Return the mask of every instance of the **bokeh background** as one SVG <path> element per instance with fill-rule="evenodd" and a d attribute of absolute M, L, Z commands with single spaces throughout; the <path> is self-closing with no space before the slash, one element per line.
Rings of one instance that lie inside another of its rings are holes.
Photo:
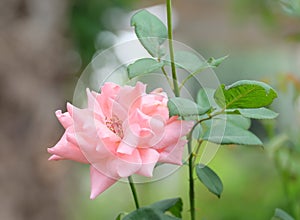
<path fill-rule="evenodd" d="M 95 55 L 118 42 L 132 38 L 133 31 L 129 24 L 130 14 L 136 10 L 148 7 L 161 18 L 165 18 L 164 1 L 128 0 L 0 0 L 0 113 L 1 117 L 0 132 L 0 220 L 48 220 L 114 219 L 120 212 L 133 210 L 134 206 L 128 185 L 121 183 L 116 184 L 93 201 L 89 200 L 89 167 L 67 161 L 59 162 L 48 162 L 46 148 L 54 145 L 59 139 L 63 131 L 54 115 L 54 111 L 58 109 L 65 110 L 66 101 L 72 102 L 73 91 L 81 73 Z M 266 81 L 279 91 L 279 98 L 271 107 L 281 114 L 276 121 L 253 122 L 252 130 L 265 142 L 265 148 L 233 146 L 222 147 L 210 165 L 223 179 L 224 192 L 220 200 L 208 192 L 201 184 L 197 183 L 196 197 L 197 213 L 199 219 L 220 220 L 272 219 L 275 208 L 281 208 L 300 220 L 300 138 L 299 133 L 300 117 L 300 0 L 173 0 L 175 30 L 175 39 L 189 45 L 207 58 L 223 56 L 229 54 L 229 58 L 215 71 L 221 82 L 228 84 L 240 79 L 253 79 Z M 188 177 L 186 168 L 182 167 L 179 171 L 165 179 L 155 182 L 136 186 L 143 206 L 162 199 L 180 196 L 184 199 L 183 219 L 188 217 Z"/>

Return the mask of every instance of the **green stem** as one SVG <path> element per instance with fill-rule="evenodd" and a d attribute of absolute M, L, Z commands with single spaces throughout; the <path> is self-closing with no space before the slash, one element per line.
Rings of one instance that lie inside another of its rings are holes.
<path fill-rule="evenodd" d="M 140 206 L 139 205 L 138 199 L 134 183 L 133 184 L 133 180 L 131 176 L 129 176 L 128 179 L 132 193 L 134 200 L 136 208 L 137 209 L 139 209 Z"/>
<path fill-rule="evenodd" d="M 202 146 L 203 141 L 204 140 L 200 139 L 198 140 L 198 144 L 196 148 L 194 156 L 193 165 L 193 167 L 195 163 L 198 156 L 198 154 L 200 150 L 201 144 Z"/>
<path fill-rule="evenodd" d="M 188 136 L 188 145 L 189 163 L 189 192 L 190 210 L 191 220 L 195 220 L 195 198 L 194 181 L 193 164 L 193 160 L 192 143 L 192 134 L 191 132 Z"/>
<path fill-rule="evenodd" d="M 161 68 L 161 69 L 169 84 L 173 91 L 173 85 L 163 65 Z M 156 60 L 159 62 L 161 62 L 161 59 L 159 58 Z"/>
<path fill-rule="evenodd" d="M 181 90 L 187 81 L 196 75 L 200 73 L 204 70 L 210 67 L 211 67 L 213 66 L 205 65 L 207 66 L 203 65 L 205 66 L 201 67 L 195 71 L 190 74 L 184 79 L 179 87 L 179 90 Z"/>
<path fill-rule="evenodd" d="M 172 22 L 172 1 L 170 0 L 166 0 L 167 10 L 168 37 L 171 66 L 172 74 L 173 86 L 173 90 L 176 97 L 180 97 L 180 92 L 178 83 L 177 78 L 175 62 L 174 53 L 173 43 Z M 190 206 L 191 220 L 195 220 L 195 192 L 194 185 L 193 168 L 193 164 L 192 143 L 192 131 L 191 131 L 187 138 L 188 140 L 189 165 L 189 194 Z"/>
<path fill-rule="evenodd" d="M 219 112 L 217 112 L 213 114 L 209 114 L 208 117 L 200 120 L 194 125 L 189 134 L 187 137 L 188 141 L 188 145 L 189 163 L 189 196 L 190 206 L 191 220 L 195 220 L 196 219 L 195 214 L 195 198 L 194 179 L 194 172 L 193 174 L 194 165 L 195 159 L 194 161 L 194 156 L 192 148 L 192 135 L 195 128 L 203 121 L 208 120 L 218 115 L 223 113 L 226 110 L 224 109 L 223 109 Z M 200 148 L 202 141 L 203 140 L 200 140 L 197 147 L 196 152 L 198 152 Z"/>
<path fill-rule="evenodd" d="M 190 132 L 191 133 L 193 133 L 194 129 L 200 124 L 204 121 L 208 120 L 216 116 L 223 114 L 225 111 L 225 109 L 222 109 L 221 111 L 213 113 L 214 114 L 208 114 L 208 117 L 202 119 L 196 122 L 192 128 Z"/>
<path fill-rule="evenodd" d="M 177 79 L 176 68 L 174 58 L 173 38 L 172 27 L 172 2 L 171 0 L 167 0 L 166 2 L 167 10 L 167 17 L 168 35 L 169 49 L 171 65 L 172 74 L 173 86 L 174 90 L 173 90 L 176 97 L 180 97 L 180 93 Z"/>
<path fill-rule="evenodd" d="M 169 84 L 172 89 L 173 89 L 173 85 L 164 67 L 161 68 L 161 69 Z"/>

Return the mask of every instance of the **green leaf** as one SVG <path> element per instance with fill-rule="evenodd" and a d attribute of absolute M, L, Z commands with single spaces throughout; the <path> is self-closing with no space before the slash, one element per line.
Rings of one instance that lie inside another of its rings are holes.
<path fill-rule="evenodd" d="M 135 32 L 139 40 L 144 47 L 149 53 L 151 56 L 156 57 L 160 57 L 164 55 L 164 53 L 160 46 L 162 45 L 167 38 L 167 29 L 166 27 L 159 18 L 149 12 L 145 10 L 141 10 L 132 16 L 131 21 L 131 26 L 135 26 Z"/>
<path fill-rule="evenodd" d="M 277 208 L 276 208 L 274 216 L 272 219 L 273 220 L 294 220 L 294 218 L 292 217 L 287 213 L 281 209 Z"/>
<path fill-rule="evenodd" d="M 241 115 L 235 114 L 225 114 L 217 116 L 216 115 L 215 119 L 219 119 L 226 120 L 226 121 L 231 123 L 234 124 L 234 125 L 244 129 L 247 130 L 249 129 L 251 125 L 251 121 L 250 119 L 245 117 Z"/>
<path fill-rule="evenodd" d="M 122 217 L 126 216 L 125 215 L 125 213 L 120 213 L 116 218 L 115 220 L 122 220 Z"/>
<path fill-rule="evenodd" d="M 224 60 L 228 58 L 228 54 L 227 56 L 224 56 L 216 59 L 212 57 L 207 60 L 207 63 L 212 67 L 218 67 Z"/>
<path fill-rule="evenodd" d="M 181 218 L 182 216 L 181 217 L 182 208 L 183 204 L 181 198 L 175 198 L 171 199 L 168 199 L 157 202 L 149 206 L 150 207 L 154 209 L 159 210 L 163 212 L 169 211 L 175 216 Z"/>
<path fill-rule="evenodd" d="M 205 114 L 208 111 L 212 108 L 210 103 L 209 100 L 207 92 L 205 89 L 201 88 L 198 92 L 196 100 L 198 105 L 202 107 L 201 108 L 205 109 L 206 110 Z"/>
<path fill-rule="evenodd" d="M 184 117 L 199 115 L 201 115 L 208 111 L 206 110 L 208 109 L 204 109 L 199 106 L 194 102 L 188 99 L 176 97 L 175 98 L 171 98 L 168 102 L 169 114 L 170 117 L 176 115 Z"/>
<path fill-rule="evenodd" d="M 214 98 L 217 104 L 222 108 L 230 109 L 239 108 L 258 108 L 270 105 L 277 96 L 275 90 L 268 85 L 262 82 L 246 80 L 241 80 L 229 86 L 225 87 L 225 85 L 221 85 L 216 91 L 214 95 Z"/>
<path fill-rule="evenodd" d="M 148 206 L 144 207 L 141 208 L 132 212 L 123 218 L 123 220 L 150 220 L 154 219 L 161 220 L 180 220 L 181 218 L 182 206 L 183 206 L 181 198 L 171 198 L 173 199 L 168 199 L 159 201 Z M 163 214 L 167 211 L 168 211 L 172 214 L 175 216 L 169 216 L 171 215 Z"/>
<path fill-rule="evenodd" d="M 180 68 L 184 69 L 190 72 L 190 73 L 182 82 L 180 86 L 180 88 L 182 88 L 188 80 L 194 77 L 206 69 L 210 68 L 214 68 L 218 66 L 226 57 L 223 57 L 216 60 L 213 58 L 211 58 L 207 61 L 203 61 L 196 55 L 187 51 L 179 51 L 175 53 L 175 65 Z M 167 60 L 170 59 L 167 56 L 167 59 L 166 63 L 170 63 L 171 62 Z"/>
<path fill-rule="evenodd" d="M 161 220 L 180 220 L 179 218 L 168 215 L 158 210 L 147 207 L 142 207 L 144 208 L 141 208 L 132 212 L 123 218 L 123 220 Z"/>
<path fill-rule="evenodd" d="M 272 119 L 276 118 L 279 114 L 269 109 L 262 107 L 262 108 L 244 109 L 236 109 L 232 112 L 236 112 L 247 118 L 260 119 Z"/>
<path fill-rule="evenodd" d="M 208 120 L 201 124 L 205 127 L 205 128 L 202 134 L 202 139 L 205 140 L 215 143 L 222 144 L 229 144 L 250 145 L 262 145 L 262 143 L 257 136 L 256 136 L 251 132 L 230 122 L 231 121 L 225 121 L 221 119 L 214 119 Z"/>
<path fill-rule="evenodd" d="M 192 73 L 201 68 L 205 66 L 207 69 L 209 66 L 206 62 L 201 60 L 197 55 L 191 52 L 187 51 L 175 51 L 174 58 L 174 62 L 177 67 L 188 71 L 188 72 Z M 166 64 L 170 65 L 171 61 L 170 60 L 169 54 L 164 60 Z M 203 71 L 205 69 L 204 67 Z"/>
<path fill-rule="evenodd" d="M 208 190 L 220 198 L 221 195 L 223 190 L 223 185 L 221 180 L 217 174 L 210 168 L 207 166 L 200 164 L 199 163 L 196 167 L 196 173 L 200 181 L 206 186 Z"/>
<path fill-rule="evenodd" d="M 137 76 L 141 75 L 158 71 L 162 66 L 163 68 L 164 63 L 156 61 L 155 59 L 149 58 L 144 58 L 136 61 L 132 64 L 128 65 L 127 70 L 129 79 L 131 79 Z"/>
<path fill-rule="evenodd" d="M 213 134 L 215 135 L 219 133 L 221 135 L 225 134 L 224 133 L 224 129 L 227 121 L 233 124 L 238 127 L 243 128 L 241 129 L 247 130 L 249 129 L 251 125 L 251 121 L 250 119 L 238 114 L 222 114 L 214 117 L 215 118 L 207 121 L 205 121 L 203 122 L 197 126 L 196 127 L 194 130 L 193 134 L 193 138 L 197 139 L 202 138 L 200 139 L 205 138 L 207 139 L 209 137 L 202 137 L 205 132 L 209 132 L 211 125 L 211 120 L 220 120 L 220 125 L 222 126 L 217 129 L 221 131 L 217 131 L 215 130 Z"/>

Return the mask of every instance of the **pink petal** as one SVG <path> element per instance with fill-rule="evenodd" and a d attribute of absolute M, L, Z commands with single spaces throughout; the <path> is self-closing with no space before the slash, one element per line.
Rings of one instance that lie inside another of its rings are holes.
<path fill-rule="evenodd" d="M 151 116 L 158 115 L 166 120 L 169 118 L 169 112 L 167 106 L 167 102 L 168 100 L 165 93 L 160 93 L 162 94 L 150 94 L 141 97 L 142 101 L 141 105 L 141 109 L 143 113 L 148 115 Z"/>
<path fill-rule="evenodd" d="M 126 141 L 122 140 L 118 147 L 117 152 L 119 153 L 131 155 L 135 149 L 136 149 L 137 145 L 132 145 L 127 143 Z"/>
<path fill-rule="evenodd" d="M 124 132 L 124 136 L 118 148 L 117 152 L 130 155 L 137 147 L 138 146 L 144 147 L 144 146 L 148 147 L 151 142 L 151 137 L 152 139 L 154 135 L 153 133 L 150 129 L 144 128 L 140 128 L 139 124 L 132 124 L 134 125 L 129 125 L 125 131 Z"/>
<path fill-rule="evenodd" d="M 92 92 L 88 89 L 86 89 L 88 101 L 88 109 L 89 109 L 93 112 L 95 119 L 101 121 L 103 123 L 104 123 L 105 117 L 97 100 L 97 96 L 99 95 L 101 95 L 94 92 Z"/>
<path fill-rule="evenodd" d="M 48 148 L 48 152 L 51 154 L 58 156 L 65 159 L 72 160 L 83 163 L 89 163 L 85 157 L 77 146 L 67 141 L 66 134 L 67 133 L 66 131 L 60 140 L 54 147 L 50 148 Z M 58 157 L 53 157 L 56 158 Z"/>
<path fill-rule="evenodd" d="M 74 131 L 70 132 L 66 132 L 66 137 L 67 141 L 77 146 L 78 144 L 78 142 L 76 136 L 76 132 L 75 134 L 74 129 L 71 129 Z M 69 130 L 71 128 L 70 126 Z"/>
<path fill-rule="evenodd" d="M 55 112 L 56 116 L 65 129 L 72 125 L 73 124 L 73 120 L 68 112 L 62 113 L 62 111 L 60 110 L 58 110 Z"/>
<path fill-rule="evenodd" d="M 143 147 L 147 147 L 151 146 L 151 140 L 155 135 L 153 131 L 151 130 L 150 117 L 144 114 L 140 111 L 137 108 L 130 116 L 130 118 L 123 122 L 123 126 L 124 136 L 118 150 L 118 152 L 127 154 L 131 154 L 132 150 L 130 150 L 130 146 L 133 150 L 134 149 L 138 146 Z"/>
<path fill-rule="evenodd" d="M 94 128 L 95 129 L 97 121 L 94 116 L 92 111 L 88 109 L 80 109 L 76 107 L 73 106 L 73 115 L 72 115 L 74 123 L 74 129 L 76 133 L 80 131 L 87 131 Z"/>
<path fill-rule="evenodd" d="M 159 143 L 157 143 L 156 148 L 158 148 L 158 149 L 166 147 L 175 143 L 181 139 L 181 137 L 182 137 L 188 134 L 188 133 L 191 129 L 193 127 L 194 123 L 193 121 L 187 121 L 175 119 L 178 117 L 173 117 L 168 120 L 164 130 L 163 137 Z"/>
<path fill-rule="evenodd" d="M 84 132 L 77 132 L 77 137 L 78 145 L 81 151 L 85 157 L 91 164 L 96 163 L 96 162 L 113 154 L 110 150 L 109 145 L 104 143 L 101 139 L 97 138 L 97 136 L 90 135 L 89 133 L 82 131 Z"/>
<path fill-rule="evenodd" d="M 140 126 L 137 124 L 129 124 L 128 120 L 124 122 L 123 123 L 123 129 L 125 128 L 124 132 L 124 136 L 118 148 L 117 152 L 120 153 L 127 154 L 131 155 L 139 143 L 140 139 L 139 133 L 140 131 Z"/>
<path fill-rule="evenodd" d="M 55 155 L 53 155 L 48 158 L 49 161 L 53 161 L 64 160 L 65 158 Z"/>
<path fill-rule="evenodd" d="M 165 148 L 160 154 L 159 162 L 165 163 L 169 163 L 178 165 L 182 165 L 182 163 L 184 147 L 187 142 L 186 140 L 179 140 L 178 142 Z"/>
<path fill-rule="evenodd" d="M 94 164 L 98 162 L 98 160 L 102 160 L 105 158 L 114 156 L 117 147 L 121 139 L 117 136 L 104 125 L 93 117 L 93 113 L 89 110 L 85 109 L 81 110 L 81 109 L 74 108 L 73 116 L 74 120 L 75 133 L 76 137 L 75 138 L 81 151 L 89 162 L 89 163 Z"/>
<path fill-rule="evenodd" d="M 90 170 L 91 186 L 91 190 L 90 199 L 94 199 L 103 192 L 111 186 L 116 182 L 117 182 L 117 179 L 113 179 L 105 175 L 100 172 L 95 168 L 92 166 L 90 166 Z"/>
<path fill-rule="evenodd" d="M 120 86 L 112 82 L 106 82 L 101 88 L 101 94 L 105 96 L 106 97 L 108 97 L 115 98 L 118 94 L 121 88 Z"/>
<path fill-rule="evenodd" d="M 106 82 L 101 89 L 101 94 L 98 95 L 96 99 L 97 99 L 99 104 L 100 104 L 103 114 L 107 117 L 111 117 L 112 115 L 112 108 L 113 102 L 121 89 L 119 85 L 110 82 Z"/>
<path fill-rule="evenodd" d="M 74 106 L 68 102 L 67 105 L 67 110 L 71 117 L 73 117 L 73 108 Z"/>
<path fill-rule="evenodd" d="M 122 177 L 126 177 L 130 176 L 135 173 L 140 169 L 142 165 L 142 161 L 139 153 L 138 150 L 134 150 L 131 155 L 123 154 L 118 154 L 117 163 L 117 167 L 115 167 L 117 170 L 119 176 Z"/>
<path fill-rule="evenodd" d="M 97 152 L 92 153 L 92 150 L 86 153 L 85 154 L 87 158 L 94 167 L 103 174 L 111 178 L 127 177 L 131 175 L 137 171 L 141 168 L 142 161 L 140 157 L 139 152 L 135 150 L 129 155 L 125 154 L 117 153 L 112 150 L 106 149 L 110 146 L 104 146 L 100 143 L 97 147 Z M 115 146 L 111 147 L 114 148 Z"/>
<path fill-rule="evenodd" d="M 145 114 L 139 109 L 135 109 L 130 115 L 128 121 L 129 125 L 135 124 L 139 124 L 139 127 L 144 128 L 148 128 L 150 127 L 150 123 L 149 122 L 151 118 L 151 117 Z"/>
<path fill-rule="evenodd" d="M 128 116 L 128 110 L 123 107 L 120 103 L 113 99 L 111 99 L 107 101 L 110 102 L 109 109 L 106 110 L 106 116 L 110 118 L 116 116 L 122 121 L 126 120 L 126 119 Z"/>
<path fill-rule="evenodd" d="M 145 94 L 146 89 L 146 85 L 140 82 L 137 82 L 135 86 L 135 87 L 130 86 L 126 86 L 122 87 L 116 98 L 116 101 L 121 104 L 124 108 L 125 109 L 130 110 L 128 109 L 132 106 L 135 106 L 139 100 L 139 98 Z"/>
<path fill-rule="evenodd" d="M 139 151 L 142 161 L 142 167 L 135 173 L 148 177 L 152 177 L 153 175 L 153 170 L 158 160 L 160 155 L 159 154 L 156 150 L 151 149 L 147 148 L 149 149 L 139 149 Z"/>

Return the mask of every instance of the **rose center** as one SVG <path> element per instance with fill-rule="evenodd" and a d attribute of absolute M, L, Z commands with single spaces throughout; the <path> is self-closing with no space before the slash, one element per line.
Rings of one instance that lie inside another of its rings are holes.
<path fill-rule="evenodd" d="M 123 138 L 124 134 L 123 135 L 122 122 L 118 117 L 114 116 L 112 116 L 112 118 L 106 118 L 105 120 L 107 128 L 109 129 L 121 138 Z"/>

